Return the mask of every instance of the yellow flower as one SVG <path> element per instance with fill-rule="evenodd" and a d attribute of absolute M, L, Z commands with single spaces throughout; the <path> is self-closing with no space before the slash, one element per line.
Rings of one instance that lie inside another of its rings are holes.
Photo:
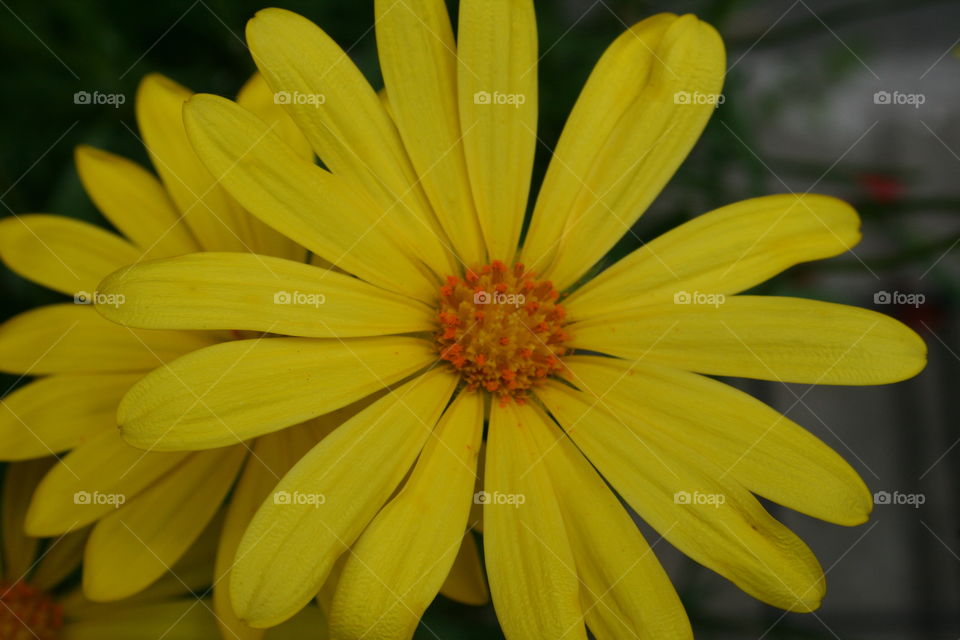
<path fill-rule="evenodd" d="M 217 630 L 209 606 L 192 595 L 192 590 L 200 590 L 205 583 L 194 579 L 197 574 L 190 569 L 204 564 L 202 554 L 192 552 L 178 568 L 182 578 L 167 572 L 155 584 L 135 598 L 122 602 L 102 604 L 89 601 L 70 577 L 80 567 L 89 528 L 46 540 L 26 537 L 21 530 L 31 494 L 54 460 L 46 459 L 14 463 L 7 466 L 4 476 L 2 527 L 0 534 L 3 572 L 0 576 L 0 636 L 5 640 L 130 640 L 164 638 L 187 640 L 215 637 Z M 209 579 L 209 567 L 204 577 Z"/>
<path fill-rule="evenodd" d="M 904 325 L 875 312 L 816 301 L 740 294 L 796 263 L 842 254 L 859 240 L 858 216 L 843 202 L 819 195 L 778 195 L 744 201 L 709 212 L 644 246 L 592 279 L 585 277 L 659 193 L 695 143 L 719 98 L 726 59 L 718 33 L 692 16 L 657 15 L 630 28 L 601 57 L 568 120 L 522 235 L 535 146 L 537 38 L 530 0 L 462 0 L 456 42 L 443 0 L 377 0 L 376 36 L 387 97 L 381 99 L 341 49 L 314 24 L 285 10 L 265 9 L 247 26 L 249 47 L 261 72 L 325 165 L 305 161 L 256 115 L 221 97 L 198 95 L 185 106 L 186 131 L 207 168 L 249 212 L 336 266 L 336 270 L 249 255 L 191 255 L 122 269 L 100 284 L 101 292 L 126 296 L 123 306 L 97 305 L 106 317 L 134 327 L 160 329 L 239 329 L 273 336 L 209 346 L 177 359 L 138 382 L 120 403 L 119 423 L 130 444 L 163 450 L 207 450 L 270 433 L 388 390 L 311 449 L 290 471 L 256 513 L 239 546 L 230 591 L 237 614 L 255 627 L 273 626 L 295 614 L 338 571 L 330 621 L 333 638 L 409 638 L 455 562 L 465 531 L 476 523 L 470 504 L 483 503 L 485 561 L 494 605 L 508 639 L 601 637 L 690 637 L 689 623 L 671 583 L 610 487 L 671 544 L 764 602 L 796 612 L 814 610 L 824 593 L 823 571 L 807 546 L 765 511 L 754 494 L 823 520 L 851 526 L 867 520 L 871 496 L 854 470 L 822 442 L 760 402 L 705 375 L 830 384 L 881 384 L 911 377 L 924 367 L 925 344 Z M 482 443 L 484 478 L 474 489 Z"/>
<path fill-rule="evenodd" d="M 108 602 L 137 594 L 158 580 L 187 550 L 213 518 L 238 477 L 217 553 L 216 576 L 211 565 L 206 584 L 216 584 L 215 605 L 225 637 L 260 637 L 234 618 L 226 593 L 226 581 L 240 537 L 256 507 L 268 495 L 273 483 L 321 436 L 340 422 L 334 415 L 252 443 L 196 454 L 144 452 L 125 443 L 117 430 L 115 416 L 120 397 L 144 374 L 184 353 L 239 337 L 236 332 L 135 331 L 105 321 L 91 303 L 123 305 L 123 299 L 95 290 L 100 279 L 118 268 L 144 260 L 200 251 L 250 251 L 304 261 L 307 251 L 248 215 L 213 179 L 191 149 L 182 122 L 182 106 L 192 93 L 164 77 L 150 76 L 140 85 L 136 104 L 140 130 L 160 180 L 129 160 L 87 146 L 76 152 L 77 169 L 90 198 L 122 235 L 67 217 L 42 214 L 17 216 L 0 223 L 0 257 L 15 273 L 73 297 L 75 304 L 55 304 L 25 312 L 0 326 L 0 367 L 7 372 L 41 377 L 4 397 L 0 425 L 0 459 L 10 461 L 40 458 L 69 451 L 41 481 L 24 519 L 30 535 L 55 537 L 93 524 L 85 549 L 83 585 L 87 598 Z M 258 75 L 242 89 L 238 101 L 272 124 L 305 160 L 313 157 L 311 149 Z"/>

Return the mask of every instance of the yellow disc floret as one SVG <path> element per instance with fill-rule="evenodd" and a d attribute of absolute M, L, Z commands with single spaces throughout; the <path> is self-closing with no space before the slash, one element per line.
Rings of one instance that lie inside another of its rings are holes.
<path fill-rule="evenodd" d="M 529 390 L 562 368 L 561 357 L 567 352 L 564 343 L 569 338 L 564 329 L 565 311 L 557 302 L 558 294 L 550 281 L 539 281 L 519 263 L 511 269 L 501 262 L 497 261 L 476 270 L 468 270 L 463 277 L 449 276 L 440 290 L 438 318 L 440 325 L 436 338 L 441 358 L 452 364 L 459 372 L 469 389 L 483 389 L 499 397 L 502 403 L 512 400 L 523 402 Z"/>

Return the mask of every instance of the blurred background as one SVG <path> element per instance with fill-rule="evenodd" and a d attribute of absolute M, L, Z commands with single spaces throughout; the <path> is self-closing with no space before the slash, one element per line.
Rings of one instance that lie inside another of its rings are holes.
<path fill-rule="evenodd" d="M 877 504 L 869 524 L 849 529 L 824 524 L 769 504 L 771 510 L 810 544 L 827 572 L 827 599 L 816 614 L 786 614 L 750 599 L 721 578 L 684 558 L 647 528 L 645 532 L 670 573 L 688 609 L 698 638 L 960 639 L 960 423 L 953 403 L 960 389 L 960 73 L 960 2 L 917 0 L 731 0 L 684 2 L 625 0 L 538 0 L 540 39 L 540 139 L 552 147 L 586 77 L 604 49 L 628 25 L 658 11 L 693 12 L 716 25 L 728 45 L 728 69 L 724 96 L 703 138 L 662 196 L 608 258 L 613 260 L 675 225 L 716 207 L 745 198 L 780 192 L 820 192 L 853 202 L 863 218 L 864 241 L 852 252 L 831 260 L 797 267 L 760 288 L 763 293 L 797 295 L 874 308 L 902 319 L 923 335 L 930 352 L 928 369 L 912 381 L 881 388 L 812 387 L 755 382 L 735 383 L 803 424 L 843 455 L 861 474 L 872 491 L 911 496 L 913 504 Z M 160 71 L 196 91 L 232 96 L 254 69 L 243 39 L 244 22 L 263 6 L 262 0 L 167 0 L 159 2 L 44 0 L 0 0 L 0 78 L 6 98 L 0 102 L 0 216 L 45 211 L 106 224 L 84 195 L 72 163 L 73 147 L 84 142 L 150 164 L 136 136 L 133 100 L 140 77 Z M 336 38 L 377 87 L 381 84 L 376 62 L 372 1 L 281 0 L 275 4 L 307 16 Z M 461 606 L 439 598 L 427 613 L 417 638 L 501 638 L 492 609 Z M 1 268 L 0 311 L 3 320 L 31 306 L 63 299 Z M 122 95 L 122 104 L 76 104 L 76 92 Z M 539 148 L 534 184 L 544 173 L 550 149 Z"/>

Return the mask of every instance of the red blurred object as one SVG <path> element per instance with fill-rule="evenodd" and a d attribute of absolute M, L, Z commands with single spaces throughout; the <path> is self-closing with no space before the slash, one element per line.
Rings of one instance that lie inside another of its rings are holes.
<path fill-rule="evenodd" d="M 879 204 L 889 204 L 899 200 L 904 190 L 904 185 L 897 177 L 889 174 L 877 173 L 866 173 L 858 175 L 858 181 L 868 194 L 870 198 Z"/>

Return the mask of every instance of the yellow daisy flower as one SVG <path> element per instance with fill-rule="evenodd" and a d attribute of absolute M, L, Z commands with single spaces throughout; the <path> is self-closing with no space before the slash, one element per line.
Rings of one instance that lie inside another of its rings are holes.
<path fill-rule="evenodd" d="M 274 337 L 215 344 L 179 358 L 136 383 L 120 404 L 119 423 L 128 443 L 158 450 L 208 450 L 271 433 L 388 390 L 303 455 L 259 508 L 239 545 L 230 591 L 236 613 L 256 628 L 274 625 L 297 613 L 335 575 L 330 624 L 333 638 L 409 638 L 455 562 L 475 505 L 482 502 L 485 563 L 498 619 L 509 639 L 561 638 L 690 637 L 689 621 L 669 580 L 612 489 L 671 544 L 765 603 L 793 611 L 813 611 L 824 593 L 824 574 L 809 548 L 762 507 L 756 495 L 826 521 L 852 526 L 868 519 L 872 497 L 852 467 L 824 444 L 778 412 L 707 375 L 825 384 L 882 384 L 911 377 L 924 367 L 925 347 L 917 335 L 891 318 L 867 310 L 809 300 L 740 294 L 796 263 L 842 254 L 859 240 L 858 217 L 847 204 L 819 195 L 775 195 L 727 205 L 674 229 L 590 279 L 588 274 L 662 189 L 699 137 L 721 89 L 726 59 L 719 34 L 693 16 L 657 15 L 632 26 L 603 53 L 573 109 L 523 231 L 536 138 L 538 37 L 530 0 L 462 0 L 456 41 L 443 0 L 377 0 L 376 37 L 387 92 L 381 98 L 331 38 L 303 17 L 278 9 L 263 10 L 248 24 L 247 39 L 258 68 L 325 165 L 319 168 L 292 150 L 267 122 L 227 99 L 198 94 L 184 108 L 187 133 L 207 168 L 246 210 L 336 266 L 336 270 L 252 255 L 200 254 L 144 263 L 106 277 L 99 290 L 126 298 L 124 306 L 97 305 L 109 319 L 139 328 L 257 331 Z M 480 450 L 484 477 L 476 492 Z"/>
<path fill-rule="evenodd" d="M 167 573 L 148 589 L 135 597 L 121 602 L 102 604 L 89 601 L 71 576 L 80 568 L 84 545 L 90 530 L 84 529 L 47 540 L 28 537 L 21 532 L 32 492 L 54 461 L 49 459 L 13 463 L 7 466 L 4 476 L 0 557 L 2 568 L 0 575 L 0 636 L 5 640 L 154 640 L 161 637 L 176 640 L 194 640 L 214 637 L 218 632 L 209 606 L 192 595 L 193 591 L 200 591 L 209 579 L 211 568 L 204 556 L 209 550 L 200 542 L 177 566 L 177 575 Z M 206 571 L 195 570 L 206 565 Z"/>
<path fill-rule="evenodd" d="M 25 516 L 27 532 L 36 536 L 57 536 L 92 525 L 85 549 L 83 585 L 86 596 L 95 601 L 114 601 L 140 592 L 159 579 L 181 557 L 211 521 L 238 478 L 217 551 L 216 575 L 211 567 L 205 579 L 215 585 L 216 615 L 226 637 L 261 637 L 234 617 L 226 595 L 227 577 L 241 535 L 256 508 L 280 476 L 322 436 L 336 426 L 351 409 L 251 443 L 197 454 L 144 452 L 125 443 L 116 428 L 116 405 L 131 385 L 150 370 L 192 350 L 237 338 L 238 332 L 136 331 L 105 321 L 91 303 L 123 304 L 122 299 L 96 291 L 98 280 L 119 268 L 142 260 L 201 251 L 249 251 L 303 261 L 307 251 L 250 216 L 218 186 L 188 144 L 180 113 L 191 92 L 164 77 L 148 76 L 139 87 L 136 106 L 139 127 L 160 180 L 129 160 L 89 147 L 80 147 L 75 154 L 79 175 L 91 199 L 122 235 L 68 217 L 40 214 L 16 216 L 0 222 L 0 259 L 21 276 L 73 297 L 76 304 L 55 304 L 28 311 L 0 326 L 0 366 L 6 372 L 40 377 L 4 397 L 0 420 L 0 460 L 29 460 L 69 451 L 42 479 Z M 306 162 L 314 155 L 294 124 L 276 104 L 263 79 L 256 75 L 243 88 L 237 100 L 273 125 Z"/>

